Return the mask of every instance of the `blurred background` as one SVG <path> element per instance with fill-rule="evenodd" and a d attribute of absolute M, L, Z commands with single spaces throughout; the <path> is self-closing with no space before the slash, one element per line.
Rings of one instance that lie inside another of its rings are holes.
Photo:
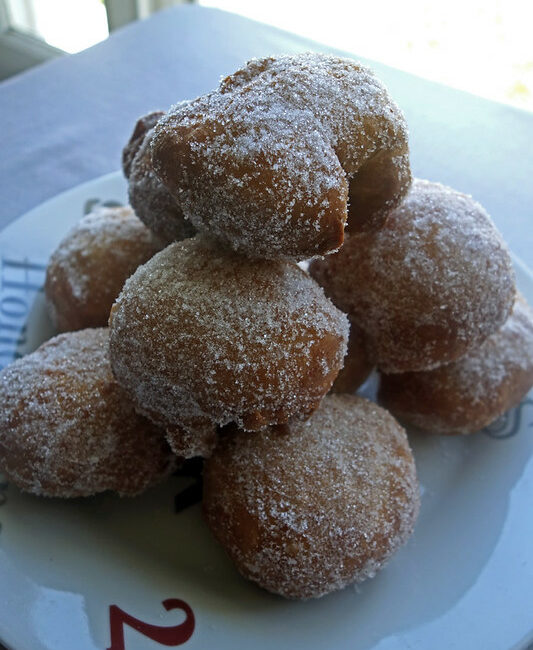
<path fill-rule="evenodd" d="M 106 38 L 110 32 L 134 20 L 144 19 L 152 13 L 176 4 L 196 4 L 227 10 L 290 31 L 326 44 L 490 99 L 533 111 L 533 0 L 493 0 L 486 2 L 463 0 L 448 0 L 444 3 L 431 0 L 382 0 L 361 2 L 357 0 L 328 0 L 322 3 L 311 3 L 307 0 L 130 0 L 0 0 L 0 78 L 6 78 L 42 61 L 82 50 Z"/>

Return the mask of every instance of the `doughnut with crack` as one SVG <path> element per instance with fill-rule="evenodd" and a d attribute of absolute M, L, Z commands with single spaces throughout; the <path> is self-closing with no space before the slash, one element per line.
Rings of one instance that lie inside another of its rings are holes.
<path fill-rule="evenodd" d="M 345 224 L 348 217 L 351 231 L 374 229 L 382 225 L 388 211 L 399 203 L 411 182 L 406 124 L 401 112 L 371 71 L 355 61 L 316 53 L 253 59 L 243 68 L 223 80 L 217 90 L 193 100 L 179 103 L 157 122 L 152 143 L 153 168 L 197 229 L 208 232 L 233 249 L 249 256 L 301 260 L 338 249 L 342 244 Z"/>

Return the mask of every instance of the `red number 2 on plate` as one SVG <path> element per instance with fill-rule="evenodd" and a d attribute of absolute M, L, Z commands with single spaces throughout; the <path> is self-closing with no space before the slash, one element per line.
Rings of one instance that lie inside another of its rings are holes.
<path fill-rule="evenodd" d="M 177 646 L 186 642 L 192 635 L 195 625 L 195 619 L 191 607 L 183 601 L 178 599 L 168 599 L 161 602 L 167 611 L 174 609 L 182 609 L 186 615 L 185 621 L 179 625 L 166 627 L 153 625 L 145 623 L 128 614 L 116 605 L 111 605 L 109 611 L 111 646 L 106 650 L 125 650 L 124 639 L 124 625 L 127 625 L 153 641 L 166 646 Z"/>

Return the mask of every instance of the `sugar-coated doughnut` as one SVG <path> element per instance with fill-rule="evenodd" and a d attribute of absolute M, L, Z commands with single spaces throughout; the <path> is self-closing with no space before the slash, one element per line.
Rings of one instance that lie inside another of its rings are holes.
<path fill-rule="evenodd" d="M 517 404 L 533 385 L 533 313 L 521 296 L 515 303 L 513 311 L 501 329 L 490 337 L 478 348 L 470 350 L 458 360 L 430 371 L 381 376 L 379 398 L 380 402 L 402 421 L 423 431 L 444 434 L 466 434 L 476 432 L 491 423 L 506 411 Z"/>
<path fill-rule="evenodd" d="M 189 220 L 185 218 L 181 209 L 176 201 L 154 172 L 152 166 L 150 148 L 153 131 L 152 129 L 146 135 L 133 160 L 128 181 L 128 192 L 129 200 L 139 218 L 165 244 L 195 236 L 196 229 Z"/>
<path fill-rule="evenodd" d="M 331 391 L 335 393 L 353 393 L 362 385 L 372 372 L 374 365 L 368 357 L 365 344 L 363 331 L 353 322 L 350 322 L 350 332 L 346 356 L 344 359 L 344 366 L 340 371 L 332 387 Z"/>
<path fill-rule="evenodd" d="M 128 192 L 129 200 L 137 215 L 141 220 L 160 240 L 164 245 L 179 240 L 194 236 L 196 230 L 190 221 L 186 220 L 180 207 L 164 185 L 153 171 L 151 156 L 151 141 L 153 134 L 153 127 L 165 113 L 158 111 L 147 114 L 139 119 L 129 140 L 123 151 L 122 160 L 124 174 L 128 180 Z"/>
<path fill-rule="evenodd" d="M 237 251 L 255 257 L 304 259 L 335 250 L 342 244 L 344 227 L 348 216 L 351 231 L 380 227 L 390 209 L 399 202 L 410 184 L 407 131 L 403 115 L 371 71 L 355 61 L 316 53 L 253 59 L 242 69 L 222 81 L 218 89 L 193 101 L 178 103 L 156 124 L 152 147 L 152 158 L 155 171 L 177 200 L 186 215 L 200 231 L 207 231 Z"/>
<path fill-rule="evenodd" d="M 416 179 L 403 203 L 390 213 L 384 227 L 377 232 L 351 235 L 337 254 L 312 261 L 309 270 L 337 306 L 347 313 L 364 332 L 369 356 L 384 372 L 391 373 L 429 369 L 458 358 L 469 348 L 480 344 L 503 324 L 511 310 L 515 294 L 514 274 L 508 249 L 485 210 L 470 197 L 437 183 Z"/>
<path fill-rule="evenodd" d="M 411 535 L 419 508 L 419 491 L 414 462 L 405 433 L 391 415 L 375 404 L 356 396 L 329 394 L 309 420 L 271 428 L 252 435 L 240 432 L 223 436 L 213 455 L 204 466 L 204 515 L 211 530 L 243 575 L 268 590 L 289 598 L 307 598 L 318 597 L 372 576 Z"/>
<path fill-rule="evenodd" d="M 131 394 L 139 410 L 169 430 L 169 440 L 175 452 L 185 456 L 208 455 L 214 446 L 216 426 L 235 422 L 245 430 L 256 430 L 271 424 L 284 423 L 289 417 L 310 414 L 331 387 L 345 356 L 348 333 L 348 320 L 324 295 L 323 291 L 307 273 L 291 262 L 246 259 L 201 236 L 169 246 L 136 271 L 126 284 L 111 314 L 111 359 L 114 372 L 121 385 Z"/>
<path fill-rule="evenodd" d="M 140 147 L 148 131 L 152 129 L 160 118 L 164 115 L 164 111 L 154 111 L 145 115 L 138 119 L 128 142 L 123 149 L 122 154 L 122 167 L 124 175 L 128 179 L 130 175 L 132 162 Z"/>
<path fill-rule="evenodd" d="M 125 281 L 139 265 L 146 261 L 162 248 L 160 243 L 135 215 L 130 207 L 105 207 L 99 206 L 81 219 L 62 240 L 52 255 L 47 268 L 45 287 L 48 311 L 58 331 L 67 331 L 85 328 L 106 326 L 112 304 L 120 292 Z"/>
<path fill-rule="evenodd" d="M 125 495 L 135 495 L 163 479 L 175 467 L 175 460 L 164 438 L 164 432 L 145 418 L 136 414 L 132 403 L 112 376 L 108 353 L 109 335 L 107 328 L 84 330 L 62 334 L 45 343 L 34 352 L 6 367 L 0 374 L 0 470 L 18 487 L 33 494 L 54 497 L 72 497 L 87 496 L 109 490 Z"/>

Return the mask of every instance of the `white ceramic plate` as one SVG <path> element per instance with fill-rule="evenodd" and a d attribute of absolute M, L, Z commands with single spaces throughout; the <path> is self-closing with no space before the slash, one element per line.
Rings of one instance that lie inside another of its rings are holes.
<path fill-rule="evenodd" d="M 0 481 L 0 640 L 12 650 L 147 650 L 184 645 L 193 649 L 360 649 L 526 649 L 533 639 L 533 400 L 532 394 L 487 431 L 467 438 L 411 437 L 423 491 L 421 513 L 414 536 L 374 580 L 312 602 L 290 602 L 269 594 L 242 579 L 209 534 L 197 504 L 175 514 L 174 496 L 192 483 L 180 476 L 136 499 L 120 499 L 111 495 L 68 501 L 31 497 Z M 43 309 L 42 286 L 47 257 L 91 200 L 125 202 L 127 188 L 117 172 L 75 188 L 33 210 L 0 233 L 0 367 L 53 334 Z M 518 286 L 533 305 L 533 276 L 517 261 Z"/>

